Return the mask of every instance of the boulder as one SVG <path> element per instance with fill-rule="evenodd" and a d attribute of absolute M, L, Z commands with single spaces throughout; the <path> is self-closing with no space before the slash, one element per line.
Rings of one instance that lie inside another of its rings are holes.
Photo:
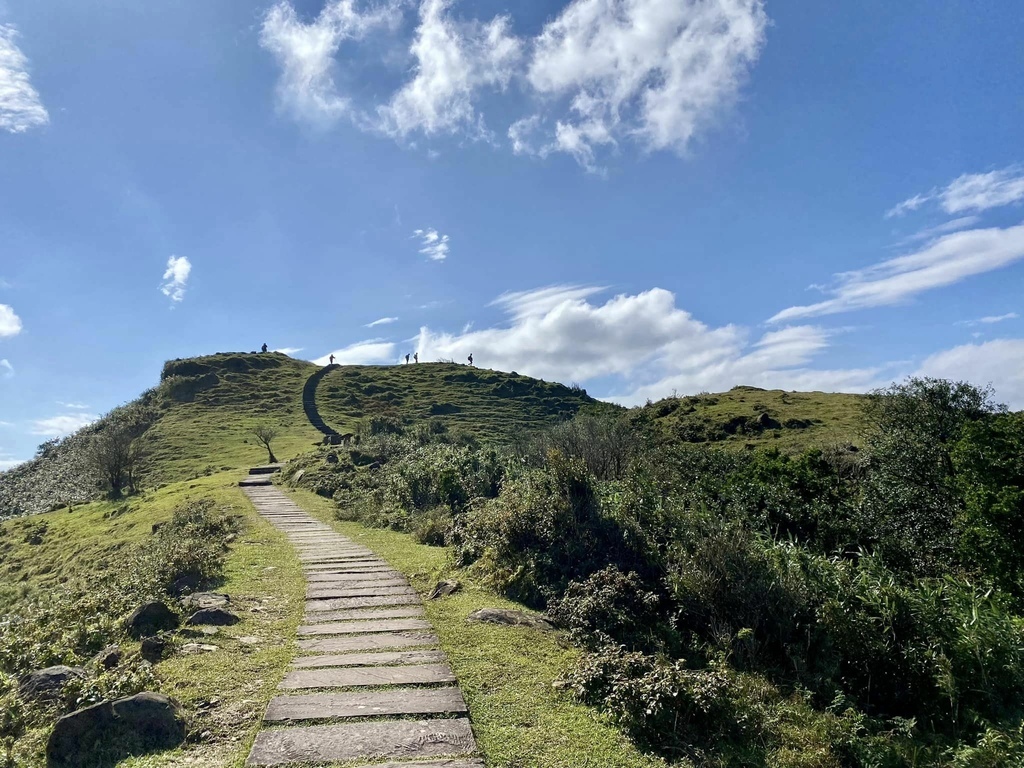
<path fill-rule="evenodd" d="M 434 600 L 452 595 L 461 589 L 461 583 L 453 580 L 446 580 L 438 583 L 428 596 L 428 599 Z"/>
<path fill-rule="evenodd" d="M 222 626 L 227 626 L 236 624 L 241 620 L 238 616 L 222 608 L 204 608 L 196 612 L 188 618 L 186 623 L 191 626 L 203 625 Z"/>
<path fill-rule="evenodd" d="M 23 676 L 19 679 L 18 690 L 20 697 L 27 701 L 42 701 L 53 702 L 59 699 L 65 684 L 74 679 L 84 679 L 87 675 L 83 668 L 58 665 L 34 671 Z"/>
<path fill-rule="evenodd" d="M 326 455 L 325 461 L 329 464 L 339 464 L 339 458 L 337 453 L 332 452 Z"/>
<path fill-rule="evenodd" d="M 543 630 L 554 630 L 554 624 L 536 615 L 528 614 L 522 611 L 494 608 L 484 608 L 473 612 L 468 616 L 467 621 L 511 625 L 521 625 Z"/>
<path fill-rule="evenodd" d="M 197 610 L 212 608 L 223 608 L 230 602 L 230 598 L 227 594 L 208 592 L 199 592 L 182 598 L 181 603 L 186 609 Z"/>
<path fill-rule="evenodd" d="M 47 743 L 46 754 L 48 768 L 72 768 L 99 758 L 103 760 L 176 747 L 184 741 L 186 733 L 185 719 L 177 702 L 161 694 L 146 692 L 113 701 L 105 701 L 61 717 L 56 723 Z"/>
<path fill-rule="evenodd" d="M 105 669 L 111 669 L 117 666 L 123 657 L 123 653 L 119 645 L 114 644 L 105 648 L 92 658 L 92 663 Z"/>
<path fill-rule="evenodd" d="M 180 622 L 178 618 L 164 603 L 157 601 L 151 601 L 142 605 L 133 612 L 127 621 L 127 631 L 134 637 L 139 638 L 154 635 L 161 631 L 177 628 Z"/>
<path fill-rule="evenodd" d="M 141 645 L 140 654 L 147 661 L 154 664 L 161 660 L 167 653 L 171 644 L 166 638 L 158 636 L 143 638 Z"/>

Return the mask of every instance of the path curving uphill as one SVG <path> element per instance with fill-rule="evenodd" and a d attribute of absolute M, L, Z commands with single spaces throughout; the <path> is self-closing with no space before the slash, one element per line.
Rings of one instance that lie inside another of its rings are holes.
<path fill-rule="evenodd" d="M 471 728 L 464 697 L 424 613 L 420 598 L 401 574 L 371 551 L 310 516 L 270 482 L 269 476 L 260 476 L 243 489 L 261 515 L 284 533 L 297 549 L 307 578 L 306 623 L 298 629 L 300 652 L 280 685 L 281 693 L 271 701 L 247 762 L 251 766 L 280 766 L 346 762 L 366 768 L 401 768 L 483 768 Z"/>
<path fill-rule="evenodd" d="M 326 424 L 319 412 L 316 403 L 316 391 L 321 380 L 330 372 L 339 368 L 339 364 L 332 364 L 319 369 L 307 379 L 303 389 L 303 407 L 306 417 L 315 428 L 323 434 L 329 437 L 340 437 L 340 434 Z"/>

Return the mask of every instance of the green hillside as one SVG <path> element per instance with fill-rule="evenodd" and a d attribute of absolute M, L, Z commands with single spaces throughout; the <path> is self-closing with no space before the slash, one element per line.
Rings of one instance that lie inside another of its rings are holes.
<path fill-rule="evenodd" d="M 726 447 L 773 447 L 785 453 L 798 453 L 808 448 L 835 445 L 862 445 L 866 426 L 863 409 L 866 396 L 853 394 L 767 390 L 746 386 L 738 386 L 724 393 L 667 398 L 643 407 L 638 416 L 654 425 L 662 438 L 669 442 L 720 444 Z"/>

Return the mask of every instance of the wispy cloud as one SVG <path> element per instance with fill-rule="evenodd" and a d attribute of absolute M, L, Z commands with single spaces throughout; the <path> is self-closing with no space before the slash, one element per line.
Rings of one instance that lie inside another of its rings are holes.
<path fill-rule="evenodd" d="M 415 229 L 413 235 L 421 239 L 421 247 L 419 252 L 425 255 L 432 260 L 438 261 L 442 261 L 446 259 L 449 253 L 449 236 L 440 234 L 436 229 Z"/>
<path fill-rule="evenodd" d="M 393 323 L 400 319 L 397 317 L 382 317 L 363 326 L 370 328 Z"/>
<path fill-rule="evenodd" d="M 971 381 L 979 385 L 993 384 L 997 398 L 1013 409 L 1024 409 L 1024 339 L 997 339 L 979 344 L 967 344 L 929 356 L 921 365 L 917 373 L 922 375 Z"/>
<path fill-rule="evenodd" d="M 916 252 L 884 261 L 867 268 L 836 275 L 836 285 L 825 290 L 832 298 L 810 305 L 789 307 L 768 320 L 773 323 L 900 303 L 922 292 L 954 284 L 968 277 L 1000 268 L 1024 257 L 1024 224 L 1004 229 L 994 228 L 969 230 L 945 235 Z"/>
<path fill-rule="evenodd" d="M 11 24 L 0 24 L 0 129 L 12 133 L 22 133 L 32 128 L 49 124 L 49 115 L 42 103 L 38 92 L 31 83 L 28 71 L 28 60 L 17 44 L 18 30 Z"/>
<path fill-rule="evenodd" d="M 1018 312 L 1008 312 L 1008 313 L 997 315 L 986 316 L 971 320 L 957 322 L 958 325 L 975 326 L 981 324 L 994 324 L 1009 320 L 1016 319 L 1019 317 Z"/>
<path fill-rule="evenodd" d="M 302 351 L 305 348 L 297 348 L 285 347 L 283 348 L 275 349 L 274 352 L 280 353 L 285 355 L 292 356 Z"/>
<path fill-rule="evenodd" d="M 932 239 L 943 234 L 958 231 L 969 228 L 979 222 L 982 217 L 975 215 L 970 215 L 953 219 L 938 225 L 923 229 L 905 238 L 899 245 L 905 245 L 909 243 Z"/>
<path fill-rule="evenodd" d="M 6 359 L 0 359 L 0 378 L 12 378 L 15 372 L 12 364 Z"/>
<path fill-rule="evenodd" d="M 11 306 L 4 304 L 0 304 L 0 337 L 9 337 L 14 336 L 21 332 L 23 327 L 22 322 Z"/>
<path fill-rule="evenodd" d="M 312 361 L 318 365 L 327 365 L 330 361 L 330 355 L 333 354 L 336 364 L 347 365 L 367 365 L 394 362 L 396 358 L 395 347 L 394 343 L 375 339 L 355 343 Z"/>
<path fill-rule="evenodd" d="M 339 93 L 334 78 L 335 58 L 343 43 L 363 39 L 376 28 L 396 25 L 401 18 L 397 2 L 380 5 L 364 11 L 358 10 L 354 0 L 329 0 L 318 17 L 309 24 L 300 20 L 292 3 L 283 1 L 277 3 L 265 14 L 260 37 L 261 46 L 275 56 L 282 70 L 277 89 L 279 107 L 297 119 L 320 125 L 329 124 L 350 111 L 350 98 Z"/>
<path fill-rule="evenodd" d="M 472 100 L 479 89 L 490 87 L 505 89 L 522 55 L 523 42 L 511 34 L 511 19 L 506 16 L 497 17 L 488 22 L 457 22 L 448 13 L 453 0 L 423 0 L 419 11 L 420 21 L 409 51 L 415 61 L 414 76 L 395 93 L 388 104 L 378 108 L 382 129 L 394 137 L 404 137 L 417 130 L 429 134 L 463 131 L 480 137 L 486 133 Z"/>
<path fill-rule="evenodd" d="M 184 298 L 192 267 L 188 258 L 171 256 L 168 260 L 163 277 L 164 283 L 159 287 L 163 294 L 171 299 L 175 303 L 180 303 Z"/>
<path fill-rule="evenodd" d="M 57 401 L 57 405 L 58 405 L 64 408 L 75 410 L 87 410 L 91 407 L 89 405 L 77 402 L 69 402 Z"/>
<path fill-rule="evenodd" d="M 963 174 L 944 187 L 933 189 L 926 193 L 918 194 L 897 204 L 886 213 L 887 218 L 904 215 L 908 212 L 917 210 L 927 203 L 937 202 L 945 213 L 954 214 L 973 211 L 978 212 L 1008 205 L 1024 200 L 1024 166 L 1011 166 L 1006 168 L 985 173 Z"/>
<path fill-rule="evenodd" d="M 72 414 L 64 414 L 34 421 L 29 432 L 35 435 L 51 437 L 62 437 L 77 431 L 95 422 L 100 416 L 86 413 L 74 413 Z"/>

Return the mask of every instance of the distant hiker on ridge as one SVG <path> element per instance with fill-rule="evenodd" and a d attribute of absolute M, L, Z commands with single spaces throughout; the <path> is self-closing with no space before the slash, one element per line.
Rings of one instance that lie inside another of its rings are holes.
<path fill-rule="evenodd" d="M 335 357 L 332 353 L 329 357 L 330 365 L 333 365 L 334 363 Z"/>
<path fill-rule="evenodd" d="M 268 346 L 265 342 L 261 347 L 261 351 L 265 354 L 268 350 Z"/>
<path fill-rule="evenodd" d="M 405 363 L 408 364 L 409 364 L 410 359 L 410 355 L 406 353 L 405 358 Z"/>
<path fill-rule="evenodd" d="M 418 364 L 419 361 L 418 356 L 418 352 L 416 352 L 413 357 L 416 364 Z"/>
<path fill-rule="evenodd" d="M 474 366 L 473 356 L 471 352 L 468 357 L 468 362 L 470 366 Z"/>

